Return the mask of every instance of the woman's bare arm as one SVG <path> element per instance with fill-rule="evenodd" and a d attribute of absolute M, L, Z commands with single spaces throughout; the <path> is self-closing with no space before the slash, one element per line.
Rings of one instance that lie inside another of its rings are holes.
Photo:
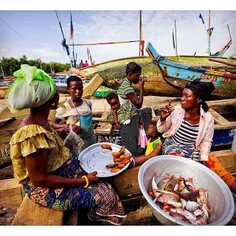
<path fill-rule="evenodd" d="M 138 98 L 135 93 L 130 93 L 126 95 L 127 97 L 132 103 L 136 108 L 140 109 L 142 107 L 143 101 L 143 95 L 141 95 L 141 91 L 140 90 L 140 95 Z"/>
<path fill-rule="evenodd" d="M 147 156 L 143 155 L 142 156 L 134 157 L 135 162 L 135 166 L 137 166 L 141 165 L 146 161 L 151 158 L 160 154 L 161 150 L 162 143 L 160 142 L 159 141 L 156 145 L 156 146 L 152 152 L 148 155 Z"/>
<path fill-rule="evenodd" d="M 36 152 L 25 157 L 26 165 L 29 175 L 31 182 L 36 186 L 38 186 L 46 188 L 65 188 L 82 187 L 86 185 L 86 181 L 83 179 L 70 178 L 66 178 L 48 173 L 47 171 L 47 167 L 48 159 L 50 152 L 50 150 L 46 149 L 38 149 L 37 152 Z M 88 174 L 87 178 L 88 177 L 90 184 L 93 184 L 99 181 L 99 179 L 96 175 L 96 171 L 92 173 Z"/>

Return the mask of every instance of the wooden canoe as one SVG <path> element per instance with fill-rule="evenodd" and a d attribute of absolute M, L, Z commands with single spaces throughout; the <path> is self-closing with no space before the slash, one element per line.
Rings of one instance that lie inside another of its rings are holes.
<path fill-rule="evenodd" d="M 174 87 L 182 90 L 187 83 L 197 78 L 199 78 L 203 81 L 213 82 L 216 88 L 211 95 L 217 96 L 219 98 L 236 98 L 236 73 L 234 74 L 227 71 L 222 71 L 187 65 L 170 60 L 165 57 L 160 55 L 155 49 L 149 41 L 146 50 L 147 52 L 154 62 L 159 68 L 166 82 L 170 84 Z M 222 62 L 222 60 L 212 60 L 215 62 Z M 234 63 L 229 64 L 233 67 Z M 236 69 L 236 64 L 235 67 Z"/>
<path fill-rule="evenodd" d="M 85 78 L 90 78 L 97 73 L 103 77 L 104 81 L 103 85 L 110 88 L 117 89 L 122 81 L 126 77 L 125 70 L 126 66 L 129 62 L 133 61 L 139 64 L 142 68 L 142 74 L 147 78 L 147 82 L 145 84 L 144 95 L 163 96 L 180 96 L 182 92 L 166 82 L 163 76 L 161 69 L 152 63 L 152 58 L 148 57 L 130 57 L 128 58 L 123 58 L 115 60 L 108 61 L 88 67 L 80 69 L 71 69 L 71 73 L 75 73 Z M 189 67 L 199 67 L 207 69 L 226 71 L 233 73 L 236 73 L 236 59 L 231 59 L 223 57 L 220 59 L 221 63 L 218 61 L 210 61 L 209 58 L 213 59 L 216 58 L 219 60 L 219 57 L 195 56 L 182 56 L 175 57 L 177 56 L 166 56 L 165 58 L 172 61 L 185 65 Z M 139 92 L 139 86 L 135 85 L 135 89 Z"/>

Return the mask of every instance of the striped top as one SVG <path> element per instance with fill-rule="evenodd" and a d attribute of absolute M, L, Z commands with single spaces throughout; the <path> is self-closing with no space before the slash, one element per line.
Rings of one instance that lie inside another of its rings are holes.
<path fill-rule="evenodd" d="M 199 125 L 200 124 L 191 124 L 184 118 L 182 123 L 181 125 L 175 134 L 172 138 L 176 143 L 183 145 L 194 145 L 198 135 Z"/>
<path fill-rule="evenodd" d="M 190 158 L 197 161 L 198 160 L 200 160 L 200 153 L 195 146 L 195 142 L 197 138 L 199 129 L 199 124 L 191 124 L 184 118 L 181 125 L 177 131 L 174 136 L 171 137 L 171 138 L 175 143 L 179 145 L 179 146 L 182 150 L 183 156 L 187 158 Z"/>
<path fill-rule="evenodd" d="M 117 94 L 123 98 L 126 98 L 126 95 L 130 93 L 135 93 L 134 89 L 130 84 L 130 82 L 126 77 L 121 84 L 117 91 Z"/>

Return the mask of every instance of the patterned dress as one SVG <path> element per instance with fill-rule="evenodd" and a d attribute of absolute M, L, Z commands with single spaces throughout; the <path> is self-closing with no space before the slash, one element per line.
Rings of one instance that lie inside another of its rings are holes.
<path fill-rule="evenodd" d="M 82 208 L 89 208 L 88 218 L 93 221 L 102 221 L 117 225 L 120 225 L 121 219 L 125 217 L 125 212 L 119 198 L 110 184 L 102 181 L 87 188 L 80 187 L 72 188 L 62 188 L 52 189 L 35 186 L 31 183 L 25 163 L 25 157 L 33 153 L 42 148 L 51 150 L 48 160 L 48 165 L 47 169 L 50 174 L 61 176 L 67 178 L 80 178 L 86 174 L 79 165 L 79 162 L 76 157 L 70 157 L 68 148 L 64 147 L 63 142 L 55 131 L 51 132 L 38 125 L 28 125 L 19 129 L 12 137 L 10 143 L 10 153 L 13 165 L 14 172 L 14 176 L 23 186 L 25 192 L 31 200 L 43 206 L 63 211 Z"/>

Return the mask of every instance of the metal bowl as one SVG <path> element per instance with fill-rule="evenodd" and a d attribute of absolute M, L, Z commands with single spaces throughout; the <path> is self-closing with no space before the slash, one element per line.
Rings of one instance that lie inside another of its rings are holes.
<path fill-rule="evenodd" d="M 141 191 L 148 203 L 151 208 L 154 215 L 158 221 L 164 225 L 171 225 L 175 224 L 182 225 L 188 225 L 188 224 L 174 218 L 163 211 L 158 205 L 154 203 L 152 198 L 148 195 L 147 191 L 149 187 L 153 174 L 156 173 L 156 180 L 163 178 L 167 173 L 171 174 L 180 175 L 186 178 L 193 177 L 194 185 L 207 190 L 208 194 L 209 207 L 213 212 L 208 222 L 209 225 L 225 225 L 230 221 L 234 214 L 234 202 L 232 194 L 229 188 L 221 178 L 208 168 L 201 164 L 189 159 L 175 156 L 167 155 L 163 155 L 154 157 L 145 162 L 141 167 L 138 174 L 138 180 Z"/>

